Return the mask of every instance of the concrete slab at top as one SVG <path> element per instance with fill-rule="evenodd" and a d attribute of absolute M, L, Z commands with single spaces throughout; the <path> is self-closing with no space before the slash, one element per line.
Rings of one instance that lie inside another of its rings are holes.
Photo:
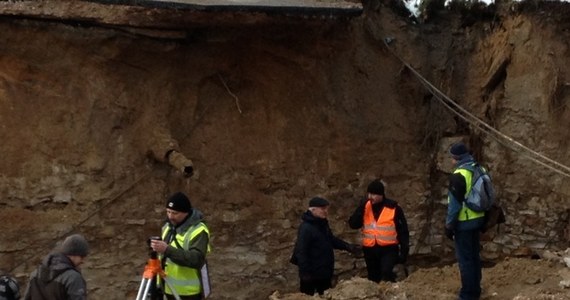
<path fill-rule="evenodd" d="M 330 15 L 357 16 L 361 14 L 363 10 L 363 6 L 361 2 L 336 0 L 87 0 L 93 2 L 97 2 L 107 4 L 115 4 L 135 6 L 143 6 L 161 8 L 168 8 L 185 9 L 197 11 L 212 12 L 250 12 L 255 13 L 259 12 L 271 14 L 304 15 Z"/>
<path fill-rule="evenodd" d="M 277 7 L 315 7 L 328 8 L 332 7 L 337 8 L 362 8 L 362 4 L 353 2 L 343 1 L 336 1 L 332 0 L 326 1 L 312 0 L 149 0 L 149 1 L 159 2 L 176 3 L 206 6 L 254 6 Z"/>

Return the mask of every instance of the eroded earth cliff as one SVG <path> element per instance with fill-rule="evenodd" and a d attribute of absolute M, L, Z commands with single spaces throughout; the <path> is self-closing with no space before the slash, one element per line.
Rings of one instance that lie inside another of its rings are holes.
<path fill-rule="evenodd" d="M 370 179 L 381 178 L 387 183 L 387 195 L 403 205 L 412 231 L 411 276 L 396 285 L 384 285 L 370 299 L 452 299 L 459 282 L 451 244 L 441 235 L 446 205 L 446 181 L 450 166 L 445 154 L 449 143 L 461 139 L 471 143 L 476 156 L 490 168 L 507 215 L 506 225 L 485 235 L 483 255 L 489 267 L 484 270 L 484 297 L 496 299 L 565 299 L 570 293 L 558 282 L 568 280 L 567 267 L 557 259 L 546 260 L 544 253 L 564 252 L 570 238 L 570 187 L 568 176 L 527 159 L 528 152 L 482 132 L 445 108 L 404 64 L 408 64 L 455 102 L 515 141 L 566 166 L 570 162 L 569 141 L 570 109 L 570 17 L 568 3 L 501 5 L 483 13 L 442 10 L 418 21 L 407 18 L 391 2 L 365 1 L 363 15 L 347 17 L 302 17 L 239 13 L 210 18 L 176 9 L 117 6 L 78 1 L 0 2 L 0 194 L 0 270 L 14 274 L 22 284 L 41 258 L 64 236 L 75 231 L 87 235 L 93 251 L 83 269 L 92 299 L 134 299 L 148 254 L 146 238 L 157 234 L 164 219 L 164 202 L 168 195 L 179 190 L 188 193 L 194 207 L 202 210 L 211 229 L 213 250 L 208 259 L 212 270 L 213 299 L 266 299 L 277 290 L 282 294 L 297 291 L 297 271 L 289 262 L 300 216 L 311 196 L 320 195 L 331 200 L 330 222 L 334 232 L 347 241 L 358 242 L 359 232 L 349 229 L 346 222 Z M 364 276 L 363 260 L 337 252 L 337 272 L 340 280 Z M 165 158 L 173 150 L 192 161 L 194 174 L 190 177 Z M 334 299 L 351 299 L 339 293 L 330 295 Z"/>

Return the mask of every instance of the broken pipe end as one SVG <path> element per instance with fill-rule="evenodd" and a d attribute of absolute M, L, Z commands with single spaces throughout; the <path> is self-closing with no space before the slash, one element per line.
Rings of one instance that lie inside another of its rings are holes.
<path fill-rule="evenodd" d="M 192 177 L 193 173 L 194 173 L 194 169 L 192 161 L 179 152 L 175 150 L 169 150 L 166 154 L 165 156 L 168 163 L 176 169 L 180 171 L 187 177 Z"/>

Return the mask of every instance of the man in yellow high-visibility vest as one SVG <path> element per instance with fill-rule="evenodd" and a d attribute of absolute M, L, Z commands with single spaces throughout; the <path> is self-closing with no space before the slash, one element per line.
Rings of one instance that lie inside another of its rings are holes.
<path fill-rule="evenodd" d="M 448 208 L 445 228 L 446 236 L 455 242 L 455 249 L 460 271 L 462 287 L 459 293 L 459 299 L 464 300 L 476 300 L 480 298 L 481 290 L 480 284 L 482 276 L 481 270 L 480 247 L 480 230 L 484 225 L 485 213 L 471 210 L 465 204 L 465 199 L 471 189 L 473 176 L 472 172 L 466 168 L 476 163 L 466 147 L 463 143 L 459 142 L 452 145 L 449 151 L 454 164 L 455 168 L 449 179 Z"/>
<path fill-rule="evenodd" d="M 204 287 L 201 280 L 201 271 L 206 261 L 206 256 L 210 249 L 210 232 L 203 219 L 203 214 L 198 210 L 192 207 L 189 199 L 184 193 L 178 192 L 169 197 L 166 204 L 166 210 L 168 221 L 163 227 L 161 236 L 162 240 L 151 240 L 151 248 L 158 253 L 164 266 L 164 270 L 170 284 L 163 287 L 163 291 L 166 298 L 170 300 L 175 299 L 174 294 L 179 295 L 181 300 L 198 300 L 203 299 L 203 295 Z M 170 289 L 171 286 L 176 293 Z"/>

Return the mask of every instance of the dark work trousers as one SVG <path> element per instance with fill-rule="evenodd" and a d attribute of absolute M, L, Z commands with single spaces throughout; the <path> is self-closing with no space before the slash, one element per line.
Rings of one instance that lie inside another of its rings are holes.
<path fill-rule="evenodd" d="M 377 245 L 373 247 L 363 247 L 363 252 L 366 264 L 368 275 L 368 279 L 375 282 L 386 281 L 395 282 L 396 274 L 392 271 L 398 261 L 399 249 L 399 245 L 385 246 L 381 246 Z"/>
<path fill-rule="evenodd" d="M 481 270 L 479 230 L 468 230 L 466 231 L 456 231 L 454 239 L 455 240 L 456 256 L 459 266 L 462 286 L 459 295 L 459 300 L 476 300 L 480 298 L 481 290 L 480 284 L 481 282 L 482 274 Z"/>
<path fill-rule="evenodd" d="M 322 295 L 324 291 L 330 288 L 331 288 L 331 284 L 332 278 L 327 278 L 329 279 L 324 279 L 304 280 L 300 280 L 300 290 L 301 292 L 312 296 L 316 292 L 320 295 Z"/>
<path fill-rule="evenodd" d="M 201 300 L 203 299 L 201 294 L 196 294 L 198 295 L 184 296 L 180 296 L 180 299 L 183 300 Z M 170 295 L 166 294 L 166 298 L 169 300 L 175 300 L 176 298 L 172 295 Z"/>

